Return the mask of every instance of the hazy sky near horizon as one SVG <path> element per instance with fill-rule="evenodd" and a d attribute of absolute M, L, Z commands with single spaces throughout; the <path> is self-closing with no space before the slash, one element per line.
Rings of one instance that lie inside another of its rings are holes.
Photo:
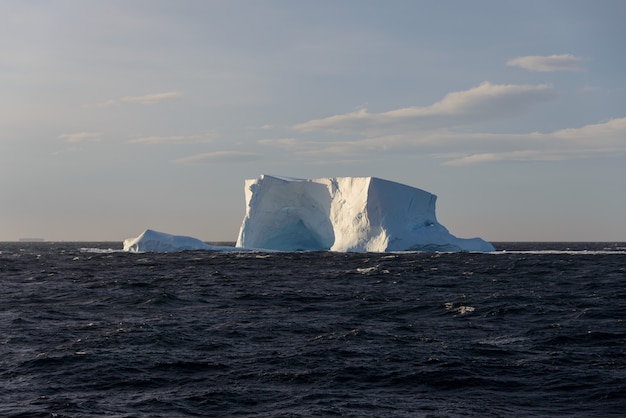
<path fill-rule="evenodd" d="M 0 7 L 0 242 L 36 236 L 50 240 L 121 240 L 139 235 L 146 228 L 214 241 L 235 240 L 244 214 L 244 180 L 264 173 L 294 177 L 376 176 L 418 187 L 438 195 L 437 219 L 458 237 L 480 236 L 490 241 L 626 241 L 626 1 L 500 1 L 273 1 L 269 0 L 181 1 L 138 0 L 122 1 L 40 1 L 2 0 Z"/>

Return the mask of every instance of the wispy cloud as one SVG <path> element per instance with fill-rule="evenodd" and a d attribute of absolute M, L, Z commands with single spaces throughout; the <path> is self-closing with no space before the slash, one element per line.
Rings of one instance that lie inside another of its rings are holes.
<path fill-rule="evenodd" d="M 87 142 L 95 142 L 101 140 L 102 132 L 77 132 L 75 133 L 65 134 L 61 134 L 58 138 L 66 142 L 72 143 Z"/>
<path fill-rule="evenodd" d="M 173 161 L 174 163 L 189 164 L 218 163 L 228 163 L 247 162 L 260 159 L 260 155 L 252 153 L 233 151 L 217 151 L 211 152 L 203 153 L 177 159 Z"/>
<path fill-rule="evenodd" d="M 291 148 L 293 149 L 301 147 L 305 141 L 295 138 L 291 137 L 289 138 L 263 139 L 258 141 L 260 144 L 274 146 L 284 148 Z M 318 142 L 313 142 L 316 143 Z"/>
<path fill-rule="evenodd" d="M 573 153 L 560 151 L 558 152 L 551 152 L 528 150 L 520 151 L 497 153 L 473 154 L 456 159 L 452 159 L 443 163 L 446 166 L 457 166 L 474 165 L 488 163 L 511 161 L 560 161 L 577 158 L 581 158 L 580 153 Z"/>
<path fill-rule="evenodd" d="M 494 117 L 514 116 L 535 105 L 556 97 L 556 93 L 550 85 L 541 84 L 537 85 L 493 84 L 486 82 L 465 91 L 452 92 L 429 106 L 403 108 L 381 113 L 370 113 L 364 109 L 353 112 L 305 122 L 291 127 L 296 134 L 291 137 L 262 139 L 259 143 L 303 159 L 315 160 L 326 159 L 374 159 L 381 155 L 390 154 L 417 155 L 440 159 L 444 165 L 460 165 L 481 164 L 500 161 L 549 161 L 626 154 L 626 118 L 619 118 L 600 123 L 546 132 L 512 133 L 497 133 L 485 132 L 475 128 L 467 129 L 469 123 L 480 123 Z M 339 133 L 350 135 L 329 140 L 327 133 Z M 321 132 L 320 138 L 312 139 L 311 133 Z M 307 133 L 303 138 L 298 137 L 300 133 Z"/>
<path fill-rule="evenodd" d="M 173 91 L 171 92 L 167 92 L 150 94 L 138 96 L 127 96 L 115 99 L 108 100 L 98 104 L 95 106 L 105 107 L 112 106 L 129 103 L 129 104 L 152 105 L 160 103 L 164 101 L 171 100 L 177 98 L 182 97 L 183 94 L 181 92 Z"/>
<path fill-rule="evenodd" d="M 369 137 L 353 140 L 327 142 L 329 141 L 301 140 L 293 138 L 267 139 L 259 141 L 262 145 L 274 147 L 298 156 L 315 159 L 326 158 L 334 158 L 345 159 L 347 154 L 356 159 L 373 158 L 382 154 L 396 154 L 429 156 L 442 159 L 444 165 L 463 165 L 480 164 L 501 161 L 549 161 L 586 158 L 600 156 L 626 155 L 626 117 L 580 127 L 563 129 L 545 133 L 536 132 L 516 134 L 472 133 L 456 132 L 442 129 L 418 132 L 400 132 L 395 134 Z"/>
<path fill-rule="evenodd" d="M 204 134 L 188 135 L 166 136 L 149 136 L 133 138 L 128 141 L 129 143 L 144 144 L 152 145 L 155 144 L 175 144 L 198 143 L 206 143 L 214 141 L 216 135 L 209 133 Z"/>
<path fill-rule="evenodd" d="M 382 130 L 397 129 L 402 124 L 419 123 L 422 127 L 426 121 L 435 125 L 450 126 L 456 124 L 464 124 L 515 115 L 538 103 L 555 98 L 556 94 L 552 86 L 544 84 L 536 85 L 493 84 L 488 82 L 484 82 L 478 86 L 464 91 L 449 93 L 441 100 L 431 105 L 422 107 L 408 107 L 381 113 L 370 113 L 365 109 L 345 114 L 331 116 L 327 118 L 312 120 L 292 126 L 297 131 L 303 132 L 324 131 L 335 133 L 363 133 L 367 132 L 378 133 Z"/>
<path fill-rule="evenodd" d="M 570 54 L 560 54 L 562 55 L 539 56 L 523 56 L 514 58 L 507 61 L 506 66 L 519 67 L 527 70 L 539 72 L 556 72 L 560 71 L 575 72 L 583 72 L 587 70 L 580 65 L 583 61 L 587 61 L 587 58 L 578 57 Z"/>

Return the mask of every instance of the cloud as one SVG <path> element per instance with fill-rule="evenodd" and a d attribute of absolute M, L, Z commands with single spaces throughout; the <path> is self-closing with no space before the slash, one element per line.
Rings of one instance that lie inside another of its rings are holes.
<path fill-rule="evenodd" d="M 609 141 L 616 144 L 626 145 L 626 117 L 613 119 L 603 123 L 593 124 L 587 125 L 580 128 L 569 128 L 556 131 L 553 135 L 554 137 L 571 141 L 588 141 L 592 143 L 600 142 L 601 143 Z"/>
<path fill-rule="evenodd" d="M 168 92 L 162 93 L 151 94 L 140 96 L 129 96 L 119 99 L 120 102 L 125 103 L 132 103 L 148 105 L 160 103 L 160 102 L 171 99 L 181 97 L 183 93 L 177 92 Z"/>
<path fill-rule="evenodd" d="M 76 132 L 78 133 L 63 134 L 59 135 L 58 139 L 61 139 L 66 142 L 72 143 L 87 142 L 96 142 L 101 139 L 102 133 L 98 132 Z"/>
<path fill-rule="evenodd" d="M 560 153 L 556 154 L 552 152 L 542 152 L 531 150 L 523 150 L 525 151 L 520 151 L 497 153 L 492 153 L 474 154 L 455 159 L 452 159 L 445 162 L 441 165 L 448 166 L 460 166 L 480 164 L 507 161 L 556 161 L 570 159 Z"/>
<path fill-rule="evenodd" d="M 129 140 L 128 143 L 147 144 L 172 144 L 195 143 L 206 143 L 214 141 L 215 135 L 209 133 L 204 134 L 190 135 L 166 136 L 150 136 L 134 138 Z"/>
<path fill-rule="evenodd" d="M 538 56 L 524 56 L 511 59 L 507 61 L 506 65 L 508 66 L 519 67 L 527 70 L 539 72 L 555 72 L 559 71 L 578 72 L 584 72 L 587 70 L 579 64 L 587 59 L 569 54 L 560 54 L 562 55 Z"/>
<path fill-rule="evenodd" d="M 167 92 L 150 94 L 138 96 L 127 96 L 116 99 L 112 99 L 98 104 L 97 106 L 104 107 L 113 106 L 127 103 L 134 104 L 148 105 L 152 105 L 160 103 L 164 101 L 182 97 L 182 92 L 171 91 L 173 92 Z"/>
<path fill-rule="evenodd" d="M 301 147 L 305 142 L 305 141 L 290 137 L 290 138 L 265 139 L 257 141 L 262 145 L 266 145 L 273 146 L 283 148 L 292 148 L 292 149 Z M 318 142 L 312 142 L 316 144 Z"/>
<path fill-rule="evenodd" d="M 596 86 L 593 86 L 585 85 L 579 88 L 578 87 L 578 92 L 583 93 L 592 93 L 600 91 L 600 88 Z"/>
<path fill-rule="evenodd" d="M 190 164 L 207 163 L 222 163 L 226 162 L 230 163 L 235 162 L 247 162 L 261 159 L 258 154 L 234 151 L 216 151 L 214 152 L 203 153 L 181 158 L 174 160 L 174 163 Z"/>
<path fill-rule="evenodd" d="M 471 133 L 458 132 L 442 129 L 417 132 L 401 132 L 390 135 L 384 135 L 351 140 L 329 142 L 324 140 L 298 140 L 294 138 L 266 139 L 259 141 L 262 145 L 274 147 L 301 157 L 308 157 L 313 159 L 332 158 L 345 159 L 347 154 L 355 159 L 374 158 L 384 154 L 420 155 L 442 159 L 444 165 L 459 165 L 481 164 L 500 161 L 549 161 L 575 159 L 603 156 L 626 155 L 626 117 L 580 127 L 563 129 L 547 133 L 535 132 L 517 134 Z"/>
<path fill-rule="evenodd" d="M 488 82 L 484 82 L 478 86 L 464 91 L 449 93 L 441 100 L 431 105 L 422 107 L 408 107 L 381 113 L 370 113 L 365 109 L 345 114 L 331 116 L 326 118 L 307 121 L 293 126 L 296 131 L 304 132 L 323 131 L 334 133 L 368 133 L 377 134 L 384 130 L 396 130 L 403 124 L 418 124 L 422 127 L 428 123 L 432 125 L 449 126 L 456 124 L 464 124 L 515 115 L 538 103 L 557 97 L 552 86 L 544 84 L 536 85 L 492 84 Z"/>
<path fill-rule="evenodd" d="M 497 84 L 485 83 L 464 91 L 452 92 L 429 106 L 403 108 L 381 113 L 370 113 L 365 109 L 306 122 L 291 127 L 293 131 L 307 134 L 306 138 L 290 137 L 260 140 L 261 145 L 272 147 L 304 160 L 316 160 L 375 159 L 383 155 L 417 155 L 440 159 L 444 165 L 466 165 L 491 163 L 499 161 L 550 161 L 621 155 L 626 155 L 626 117 L 578 127 L 555 130 L 551 132 L 505 133 L 482 132 L 476 128 L 466 129 L 468 123 L 485 121 L 489 118 L 514 115 L 534 105 L 553 98 L 556 94 L 552 86 L 543 84 L 534 85 Z M 328 133 L 351 134 L 330 140 Z M 312 139 L 311 133 L 324 133 L 320 138 Z"/>

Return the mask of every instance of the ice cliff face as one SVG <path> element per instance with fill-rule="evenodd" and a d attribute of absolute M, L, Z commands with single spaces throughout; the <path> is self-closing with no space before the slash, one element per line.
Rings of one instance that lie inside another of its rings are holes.
<path fill-rule="evenodd" d="M 460 239 L 450 234 L 445 227 L 437 222 L 435 212 L 436 196 L 420 189 L 373 177 L 344 177 L 307 180 L 284 178 L 263 175 L 258 178 L 245 181 L 246 213 L 238 237 L 236 247 L 281 250 L 326 250 L 346 252 L 425 251 L 494 251 L 494 247 L 480 238 Z"/>

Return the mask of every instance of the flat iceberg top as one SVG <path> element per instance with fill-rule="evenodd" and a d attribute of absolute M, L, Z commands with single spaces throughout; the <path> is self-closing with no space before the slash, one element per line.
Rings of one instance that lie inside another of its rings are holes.
<path fill-rule="evenodd" d="M 411 186 L 373 176 L 341 177 L 320 178 L 312 179 L 306 179 L 293 177 L 262 174 L 256 179 L 246 179 L 245 182 L 256 182 L 264 180 L 267 181 L 277 181 L 289 183 L 306 182 L 324 184 L 330 182 L 360 181 L 367 182 L 372 182 L 387 183 L 390 185 L 395 185 L 412 189 L 421 190 Z"/>
<path fill-rule="evenodd" d="M 414 187 L 375 177 L 342 177 L 311 179 L 302 179 L 280 176 L 262 175 L 256 179 L 245 180 L 246 213 L 238 237 L 236 246 L 243 248 L 260 248 L 289 251 L 296 250 L 367 251 L 379 252 L 392 251 L 494 251 L 494 247 L 480 238 L 464 239 L 458 238 L 449 233 L 445 227 L 437 222 L 435 211 L 436 195 Z"/>

